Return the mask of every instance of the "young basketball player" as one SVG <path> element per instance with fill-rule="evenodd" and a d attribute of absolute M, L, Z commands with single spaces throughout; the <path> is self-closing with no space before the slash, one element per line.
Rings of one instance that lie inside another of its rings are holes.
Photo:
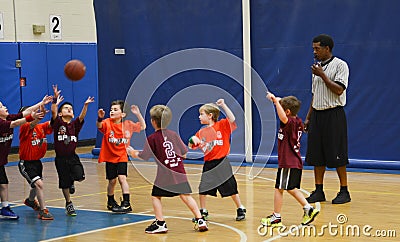
<path fill-rule="evenodd" d="M 31 122 L 26 123 L 21 126 L 19 135 L 20 143 L 19 156 L 20 160 L 18 166 L 21 174 L 31 186 L 29 197 L 25 199 L 24 204 L 30 207 L 36 211 L 38 211 L 38 218 L 44 220 L 53 220 L 53 216 L 46 207 L 44 196 L 44 185 L 42 171 L 43 173 L 43 166 L 40 159 L 43 158 L 47 150 L 47 142 L 46 135 L 50 134 L 53 132 L 49 121 L 40 124 L 38 119 L 36 119 Z M 24 111 L 29 107 L 21 107 L 20 112 Z M 43 108 L 42 112 L 45 112 L 44 107 Z M 34 198 L 37 197 L 37 200 Z"/>
<path fill-rule="evenodd" d="M 131 212 L 132 208 L 130 204 L 130 196 L 129 185 L 127 181 L 127 168 L 128 156 L 126 148 L 129 146 L 131 137 L 134 132 L 139 132 L 147 127 L 137 105 L 131 105 L 131 111 L 138 119 L 140 121 L 135 123 L 129 120 L 123 120 L 126 116 L 125 107 L 125 102 L 122 100 L 116 100 L 111 103 L 110 118 L 103 120 L 106 112 L 102 109 L 98 109 L 98 118 L 96 125 L 100 132 L 103 133 L 103 137 L 98 162 L 106 162 L 106 179 L 109 181 L 107 189 L 107 198 L 108 196 L 107 208 L 112 211 L 118 213 L 124 213 Z M 114 194 L 117 178 L 122 191 L 123 200 L 120 205 L 115 201 Z"/>
<path fill-rule="evenodd" d="M 15 127 L 20 126 L 28 122 L 32 122 L 36 119 L 42 119 L 46 113 L 38 111 L 39 107 L 48 103 L 52 100 L 52 97 L 46 95 L 42 100 L 42 101 L 32 106 L 26 110 L 17 114 L 9 114 L 7 107 L 0 102 L 0 195 L 1 203 L 2 207 L 0 211 L 0 218 L 5 219 L 17 219 L 20 217 L 14 213 L 11 209 L 9 205 L 8 198 L 8 184 L 9 182 L 5 170 L 5 166 L 8 162 L 8 155 L 10 151 L 13 137 L 13 131 Z"/>
<path fill-rule="evenodd" d="M 278 170 L 276 180 L 274 198 L 274 210 L 273 214 L 265 218 L 262 218 L 261 223 L 264 226 L 277 227 L 282 226 L 281 217 L 281 211 L 283 199 L 283 191 L 285 190 L 297 200 L 302 206 L 304 210 L 303 220 L 302 220 L 301 224 L 306 225 L 311 223 L 319 213 L 319 210 L 315 209 L 309 204 L 300 190 L 300 186 L 302 173 L 303 164 L 300 153 L 300 140 L 303 130 L 303 124 L 301 119 L 297 116 L 301 103 L 296 97 L 292 96 L 281 98 L 275 97 L 273 93 L 268 93 L 266 97 L 273 102 L 280 120 L 280 128 L 278 134 Z"/>
<path fill-rule="evenodd" d="M 179 196 L 181 199 L 192 212 L 196 218 L 193 221 L 196 229 L 202 232 L 208 230 L 208 226 L 202 217 L 196 202 L 190 194 L 192 191 L 186 177 L 186 173 L 184 168 L 183 161 L 188 149 L 176 132 L 167 129 L 172 117 L 172 112 L 167 106 L 161 105 L 155 105 L 150 109 L 151 124 L 156 131 L 149 136 L 142 152 L 134 150 L 130 150 L 130 154 L 135 158 L 146 160 L 154 156 L 157 164 L 157 173 L 152 192 L 152 202 L 156 219 L 152 224 L 145 229 L 145 232 L 153 234 L 158 233 L 166 233 L 168 229 L 162 213 L 162 205 L 161 201 L 162 197 L 170 197 Z"/>
<path fill-rule="evenodd" d="M 73 185 L 75 180 L 80 182 L 85 179 L 84 168 L 79 157 L 75 152 L 78 141 L 78 135 L 82 128 L 89 104 L 94 102 L 94 97 L 88 97 L 84 104 L 79 116 L 75 119 L 73 107 L 71 103 L 67 102 L 62 103 L 58 109 L 58 105 L 64 98 L 60 96 L 61 90 L 58 90 L 57 85 L 53 85 L 54 96 L 51 108 L 52 114 L 51 125 L 54 132 L 54 146 L 56 155 L 55 160 L 55 164 L 59 180 L 59 188 L 61 189 L 66 202 L 66 214 L 70 216 L 75 216 L 77 215 L 69 194 L 74 194 L 75 190 Z"/>
<path fill-rule="evenodd" d="M 206 127 L 198 131 L 195 136 L 192 136 L 189 141 L 189 148 L 194 149 L 200 146 L 205 154 L 204 161 L 203 171 L 199 187 L 200 209 L 202 214 L 206 219 L 208 216 L 208 211 L 206 208 L 206 195 L 217 196 L 217 189 L 223 198 L 230 196 L 234 202 L 237 208 L 237 212 L 236 221 L 240 221 L 245 219 L 246 209 L 242 204 L 238 192 L 236 179 L 233 174 L 231 165 L 227 158 L 230 150 L 230 141 L 231 133 L 237 128 L 234 115 L 230 109 L 225 103 L 224 99 L 220 99 L 215 103 L 210 103 L 202 105 L 199 110 L 200 114 L 199 118 L 202 125 L 203 123 Z M 211 130 L 203 133 L 214 134 L 215 137 L 210 141 L 208 137 L 202 135 L 202 130 Z M 225 119 L 218 120 L 220 113 L 219 106 L 224 110 L 226 117 Z"/>

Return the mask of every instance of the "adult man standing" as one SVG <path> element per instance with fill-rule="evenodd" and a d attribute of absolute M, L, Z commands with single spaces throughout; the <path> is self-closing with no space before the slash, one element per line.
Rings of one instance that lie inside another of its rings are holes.
<path fill-rule="evenodd" d="M 347 186 L 347 175 L 346 166 L 348 162 L 347 123 L 344 108 L 346 104 L 346 90 L 348 85 L 349 69 L 346 62 L 332 55 L 332 51 L 334 44 L 332 37 L 326 34 L 322 34 L 315 37 L 312 44 L 315 60 L 318 61 L 311 66 L 312 74 L 312 101 L 305 122 L 305 129 L 308 133 L 306 162 L 314 167 L 315 184 L 316 188 L 306 200 L 311 203 L 326 201 L 323 189 L 323 181 L 326 167 L 332 168 L 336 168 L 337 173 L 340 181 L 340 191 L 332 201 L 333 204 L 343 204 L 351 201 Z"/>

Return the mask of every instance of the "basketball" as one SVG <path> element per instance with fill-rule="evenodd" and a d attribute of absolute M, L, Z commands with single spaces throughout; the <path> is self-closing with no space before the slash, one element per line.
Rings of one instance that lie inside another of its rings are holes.
<path fill-rule="evenodd" d="M 82 61 L 75 59 L 74 59 L 67 62 L 64 67 L 64 72 L 67 78 L 71 80 L 72 81 L 76 81 L 81 80 L 84 76 L 86 71 L 86 67 Z"/>

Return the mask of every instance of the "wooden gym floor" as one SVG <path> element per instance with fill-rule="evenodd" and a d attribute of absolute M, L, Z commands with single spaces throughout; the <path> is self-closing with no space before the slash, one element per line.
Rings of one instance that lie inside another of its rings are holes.
<path fill-rule="evenodd" d="M 155 171 L 154 162 L 133 161 L 128 167 L 128 181 L 130 186 L 133 214 L 117 215 L 109 213 L 106 208 L 106 193 L 107 181 L 105 177 L 104 164 L 99 164 L 90 154 L 92 147 L 78 148 L 78 153 L 82 154 L 81 159 L 85 168 L 87 180 L 76 184 L 76 193 L 71 197 L 77 209 L 78 216 L 71 218 L 64 214 L 65 203 L 61 192 L 58 188 L 58 179 L 52 158 L 46 158 L 48 162 L 44 162 L 45 199 L 48 207 L 55 217 L 54 221 L 42 221 L 36 218 L 36 212 L 22 204 L 23 200 L 28 196 L 30 187 L 18 172 L 17 155 L 10 155 L 10 164 L 6 169 L 9 180 L 9 198 L 13 209 L 20 217 L 18 221 L 0 220 L 1 235 L 0 241 L 179 241 L 287 241 L 291 240 L 300 241 L 398 241 L 400 236 L 400 193 L 399 184 L 400 178 L 399 174 L 368 173 L 360 170 L 348 173 L 349 186 L 352 202 L 341 205 L 334 205 L 330 203 L 338 191 L 338 180 L 335 171 L 327 171 L 325 178 L 325 193 L 328 201 L 316 204 L 322 210 L 311 226 L 303 227 L 299 226 L 302 216 L 302 207 L 288 194 L 284 193 L 284 204 L 281 212 L 284 226 L 281 231 L 268 229 L 258 230 L 260 219 L 272 213 L 274 185 L 276 168 L 268 168 L 234 167 L 239 187 L 239 192 L 242 202 L 247 208 L 246 221 L 235 222 L 236 211 L 233 201 L 229 198 L 221 198 L 207 197 L 207 208 L 210 212 L 209 231 L 202 233 L 194 231 L 190 220 L 193 216 L 178 197 L 163 199 L 164 216 L 169 230 L 167 234 L 145 234 L 144 230 L 154 219 L 150 193 L 152 186 L 150 182 Z M 202 166 L 201 162 L 189 162 L 185 166 L 195 193 Z M 302 187 L 306 193 L 313 190 L 313 170 L 303 170 Z M 122 194 L 118 183 L 115 193 L 117 200 Z M 254 179 L 248 179 L 248 173 L 259 175 Z M 49 151 L 47 157 L 53 157 L 55 152 Z M 197 193 L 192 195 L 198 201 Z"/>

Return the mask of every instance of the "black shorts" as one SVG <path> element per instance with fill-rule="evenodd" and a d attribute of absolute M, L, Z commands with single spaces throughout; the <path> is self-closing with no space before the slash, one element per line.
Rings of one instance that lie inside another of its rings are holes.
<path fill-rule="evenodd" d="M 0 184 L 9 184 L 9 182 L 6 174 L 5 167 L 6 166 L 2 165 L 0 167 Z"/>
<path fill-rule="evenodd" d="M 217 196 L 217 192 L 218 190 L 222 197 L 232 196 L 233 195 L 238 194 L 237 183 L 232 171 L 232 167 L 228 159 L 226 157 L 218 160 L 207 161 L 204 163 L 203 170 L 199 187 L 199 194 L 206 195 Z"/>
<path fill-rule="evenodd" d="M 157 197 L 172 197 L 177 196 L 183 194 L 191 194 L 192 192 L 191 188 L 188 182 L 183 182 L 185 183 L 182 183 L 165 187 L 161 188 L 154 185 L 153 184 L 152 194 L 150 195 Z"/>
<path fill-rule="evenodd" d="M 331 109 L 320 111 L 314 109 L 311 114 L 309 128 L 307 138 L 307 151 L 305 160 L 309 165 L 316 166 L 326 166 L 331 168 L 335 168 L 347 165 L 349 163 L 348 159 L 347 122 L 345 113 L 343 107 L 337 107 Z"/>
<path fill-rule="evenodd" d="M 291 190 L 296 189 L 294 188 L 300 189 L 301 179 L 302 175 L 302 171 L 301 169 L 293 168 L 278 168 L 275 186 L 276 189 Z"/>
<path fill-rule="evenodd" d="M 108 180 L 112 180 L 118 177 L 118 175 L 123 175 L 127 176 L 127 162 L 122 162 L 116 163 L 106 162 L 106 179 Z"/>
<path fill-rule="evenodd" d="M 39 160 L 29 160 L 31 161 L 25 160 L 20 160 L 18 164 L 18 167 L 21 175 L 25 178 L 32 188 L 36 187 L 35 186 L 35 182 L 38 180 L 43 178 L 42 171 L 43 173 L 43 166 L 41 161 Z"/>
<path fill-rule="evenodd" d="M 74 181 L 83 181 L 85 178 L 84 169 L 82 164 L 78 156 L 79 155 L 74 154 L 74 155 L 67 157 L 57 157 L 56 155 L 55 161 L 56 169 L 58 174 L 59 180 L 59 188 L 64 189 L 71 187 Z"/>

